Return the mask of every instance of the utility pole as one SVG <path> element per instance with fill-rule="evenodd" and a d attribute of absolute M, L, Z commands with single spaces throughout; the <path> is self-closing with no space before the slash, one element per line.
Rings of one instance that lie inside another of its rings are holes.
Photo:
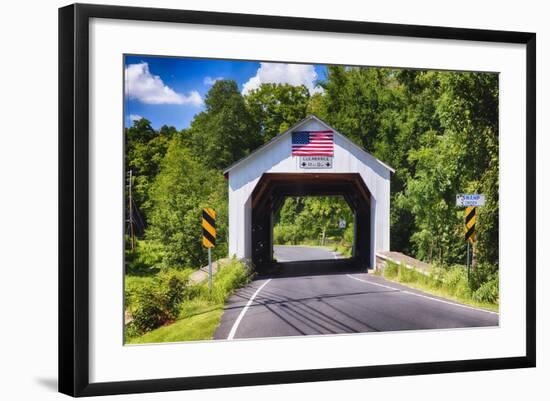
<path fill-rule="evenodd" d="M 129 170 L 128 175 L 129 184 L 128 185 L 129 197 L 128 195 L 129 203 L 129 217 L 130 233 L 130 237 L 131 249 L 134 250 L 135 243 L 133 217 L 133 210 L 132 189 L 132 170 Z"/>

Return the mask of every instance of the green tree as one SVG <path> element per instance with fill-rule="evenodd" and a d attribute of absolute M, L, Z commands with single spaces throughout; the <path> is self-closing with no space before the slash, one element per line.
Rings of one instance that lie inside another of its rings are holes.
<path fill-rule="evenodd" d="M 288 243 L 297 244 L 305 240 L 314 241 L 321 239 L 322 244 L 327 236 L 343 236 L 343 229 L 339 229 L 339 220 L 342 219 L 349 223 L 353 221 L 353 213 L 343 198 L 339 196 L 308 196 L 304 197 L 287 197 L 275 218 L 276 239 L 283 243 Z"/>
<path fill-rule="evenodd" d="M 197 115 L 192 122 L 189 131 L 191 146 L 195 157 L 199 159 L 204 166 L 210 169 L 221 169 L 225 168 L 246 155 L 260 144 L 260 138 L 252 118 L 246 107 L 244 100 L 238 89 L 236 82 L 231 80 L 218 80 L 210 89 L 205 100 L 206 110 Z"/>
<path fill-rule="evenodd" d="M 248 94 L 245 98 L 248 109 L 256 126 L 258 127 L 263 141 L 266 142 L 278 134 L 285 131 L 297 122 L 306 117 L 307 109 L 310 97 L 308 89 L 304 86 L 294 86 L 287 84 L 277 84 L 269 83 L 262 85 Z"/>
<path fill-rule="evenodd" d="M 476 226 L 478 240 L 476 253 L 480 262 L 486 262 L 498 266 L 499 233 L 498 180 L 499 173 L 498 110 L 498 101 L 499 95 L 497 74 L 477 73 L 441 73 L 441 82 L 444 95 L 438 100 L 437 109 L 442 125 L 448 133 L 453 135 L 466 146 L 464 158 L 460 162 L 465 166 L 463 187 L 465 191 L 484 193 L 487 201 L 486 206 L 478 208 L 479 216 Z"/>
<path fill-rule="evenodd" d="M 434 259 L 444 264 L 461 263 L 465 260 L 465 248 L 463 236 L 463 209 L 457 209 L 454 204 L 455 194 L 466 192 L 481 192 L 486 194 L 487 206 L 479 209 L 480 214 L 477 226 L 478 234 L 478 256 L 480 261 L 498 265 L 498 82 L 496 74 L 443 72 L 430 72 L 429 77 L 437 89 L 430 91 L 438 95 L 431 98 L 429 110 L 435 107 L 435 115 L 439 122 L 425 126 L 416 121 L 420 112 L 414 117 L 415 123 L 426 128 L 437 126 L 437 130 L 426 131 L 420 137 L 420 148 L 410 150 L 409 160 L 414 168 L 411 173 L 399 205 L 407 208 L 415 215 L 416 230 L 411 238 L 415 244 L 418 256 L 425 259 Z M 408 84 L 417 91 L 418 76 Z M 424 117 L 424 123 L 429 119 Z"/>
<path fill-rule="evenodd" d="M 410 153 L 410 160 L 416 164 L 416 174 L 409 179 L 405 191 L 397 198 L 396 206 L 408 208 L 415 217 L 416 229 L 411 238 L 415 246 L 415 253 L 418 258 L 431 262 L 448 263 L 459 262 L 462 254 L 463 244 L 460 240 L 462 231 L 460 213 L 456 208 L 454 203 L 457 188 L 461 187 L 461 174 L 464 170 L 459 161 L 464 155 L 466 147 L 450 135 L 433 135 L 430 144 Z"/>
<path fill-rule="evenodd" d="M 190 150 L 183 145 L 181 140 L 176 138 L 170 142 L 167 153 L 163 161 L 161 170 L 155 179 L 151 192 L 152 209 L 150 219 L 150 225 L 147 231 L 147 238 L 163 245 L 163 264 L 168 267 L 181 268 L 185 267 L 198 268 L 207 263 L 206 252 L 202 246 L 201 235 L 201 224 L 202 208 L 211 207 L 217 211 L 217 244 L 214 250 L 215 259 L 227 256 L 227 185 L 220 171 L 207 169 L 191 156 Z"/>
<path fill-rule="evenodd" d="M 322 118 L 326 117 L 327 113 L 325 109 L 325 102 L 322 93 L 315 93 L 309 97 L 309 101 L 307 105 L 306 114 L 313 114 Z"/>
<path fill-rule="evenodd" d="M 133 181 L 132 184 L 132 193 L 133 199 L 146 221 L 150 209 L 149 190 L 154 179 L 160 170 L 160 166 L 165 154 L 170 140 L 177 135 L 177 130 L 173 127 L 164 126 L 158 131 L 152 129 L 150 121 L 144 118 L 135 121 L 131 127 L 125 129 L 125 144 L 126 148 L 125 157 L 125 171 L 132 170 Z"/>

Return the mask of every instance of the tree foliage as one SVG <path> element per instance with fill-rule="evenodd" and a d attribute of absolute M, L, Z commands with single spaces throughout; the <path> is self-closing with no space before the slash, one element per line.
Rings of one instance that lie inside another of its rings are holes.
<path fill-rule="evenodd" d="M 143 213 L 145 218 L 150 208 L 149 195 L 149 189 L 154 179 L 158 173 L 170 139 L 175 136 L 177 132 L 174 127 L 163 126 L 160 130 L 156 131 L 151 127 L 151 122 L 143 118 L 134 122 L 132 127 L 125 129 L 126 144 L 125 161 L 125 167 L 126 171 L 132 171 L 133 179 L 132 185 L 133 189 L 132 194 L 135 202 Z"/>
<path fill-rule="evenodd" d="M 206 264 L 206 255 L 201 240 L 201 224 L 202 208 L 211 207 L 217 211 L 217 230 L 218 236 L 215 251 L 215 257 L 225 257 L 227 252 L 226 238 L 227 228 L 227 185 L 219 171 L 206 168 L 193 158 L 189 149 L 182 145 L 181 140 L 174 139 L 170 143 L 160 171 L 156 177 L 150 193 L 152 205 L 147 238 L 163 245 L 164 251 L 163 266 L 178 268 L 191 267 L 197 268 Z"/>
<path fill-rule="evenodd" d="M 343 219 L 349 225 L 353 225 L 353 213 L 348 205 L 341 196 L 321 196 L 309 197 L 290 197 L 286 198 L 281 208 L 275 217 L 275 242 L 283 244 L 298 244 L 306 241 L 319 240 L 323 241 L 328 236 L 335 236 L 342 238 L 344 234 L 344 228 L 339 228 L 339 221 Z"/>
<path fill-rule="evenodd" d="M 246 96 L 246 103 L 255 125 L 259 131 L 263 142 L 266 142 L 278 134 L 285 131 L 300 120 L 306 117 L 307 110 L 310 98 L 308 89 L 304 86 L 294 86 L 287 84 L 262 84 L 259 88 L 253 91 Z"/>
<path fill-rule="evenodd" d="M 245 156 L 261 143 L 259 134 L 255 128 L 253 119 L 246 107 L 244 99 L 238 89 L 236 82 L 231 80 L 217 80 L 208 93 L 205 100 L 206 110 L 195 117 L 189 130 L 191 147 L 194 155 L 209 169 L 223 169 Z"/>

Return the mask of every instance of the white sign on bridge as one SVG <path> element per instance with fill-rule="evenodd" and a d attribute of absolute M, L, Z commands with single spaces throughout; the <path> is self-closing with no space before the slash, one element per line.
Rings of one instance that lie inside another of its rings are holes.
<path fill-rule="evenodd" d="M 309 169 L 323 169 L 332 168 L 333 163 L 332 162 L 333 157 L 327 156 L 299 156 L 299 164 L 300 168 Z"/>
<path fill-rule="evenodd" d="M 457 194 L 456 197 L 456 206 L 459 207 L 480 206 L 484 206 L 485 204 L 485 198 L 484 194 Z"/>

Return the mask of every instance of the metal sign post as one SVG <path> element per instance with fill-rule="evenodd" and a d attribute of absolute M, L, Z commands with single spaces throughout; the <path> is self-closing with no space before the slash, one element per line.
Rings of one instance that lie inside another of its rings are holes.
<path fill-rule="evenodd" d="M 485 205 L 485 194 L 456 194 L 456 207 L 466 207 L 464 215 L 464 225 L 465 239 L 467 243 L 467 253 L 466 257 L 467 275 L 468 283 L 470 283 L 470 272 L 474 257 L 474 243 L 476 240 L 476 208 Z M 470 244 L 472 244 L 472 253 L 470 257 Z"/>
<path fill-rule="evenodd" d="M 470 241 L 467 241 L 467 253 L 466 257 L 467 271 L 467 278 L 469 284 L 470 282 L 470 263 L 469 259 L 470 251 Z"/>
<path fill-rule="evenodd" d="M 208 248 L 208 256 L 209 274 L 209 288 L 211 291 L 212 287 L 212 267 L 211 250 L 213 248 Z"/>
<path fill-rule="evenodd" d="M 476 207 L 472 206 L 468 206 L 465 210 L 465 239 L 467 242 L 467 273 L 468 283 L 470 283 L 470 267 L 471 263 L 470 254 L 470 243 L 474 244 L 476 233 L 475 227 L 476 219 Z M 473 258 L 473 252 L 472 254 L 472 260 Z"/>
<path fill-rule="evenodd" d="M 212 267 L 212 262 L 211 249 L 215 246 L 216 238 L 216 212 L 211 208 L 204 208 L 202 216 L 202 240 L 203 246 L 208 249 L 209 280 L 209 289 L 212 290 L 212 278 L 213 274 Z"/>

